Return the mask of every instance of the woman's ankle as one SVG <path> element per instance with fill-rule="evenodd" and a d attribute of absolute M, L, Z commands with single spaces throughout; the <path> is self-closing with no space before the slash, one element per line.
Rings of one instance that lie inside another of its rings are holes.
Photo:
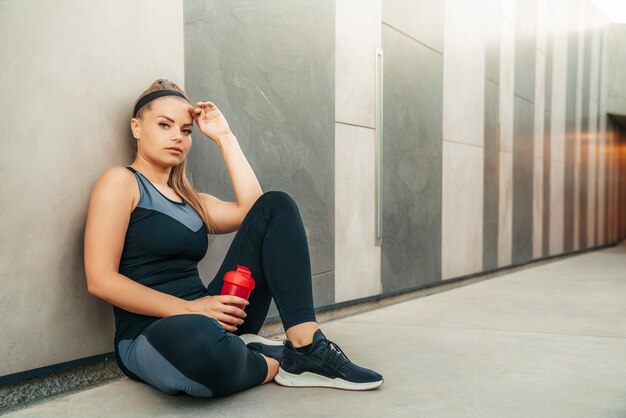
<path fill-rule="evenodd" d="M 262 384 L 272 381 L 278 372 L 279 366 L 279 362 L 275 359 L 261 354 L 265 360 L 267 364 L 268 370 L 267 376 L 266 377 Z"/>
<path fill-rule="evenodd" d="M 301 347 L 306 346 L 311 344 L 313 340 L 313 334 L 318 330 L 318 326 L 317 322 L 306 322 L 290 327 L 285 333 L 287 338 L 291 343 L 295 347 Z"/>

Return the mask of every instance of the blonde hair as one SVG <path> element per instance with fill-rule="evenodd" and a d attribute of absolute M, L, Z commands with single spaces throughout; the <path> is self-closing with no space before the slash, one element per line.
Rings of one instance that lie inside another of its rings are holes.
<path fill-rule="evenodd" d="M 202 219 L 209 234 L 214 234 L 216 229 L 208 212 L 204 210 L 199 193 L 193 186 L 189 180 L 186 173 L 186 157 L 179 165 L 172 167 L 168 181 L 168 185 L 186 200 L 198 213 Z M 175 83 L 166 79 L 161 78 L 156 80 L 144 91 L 139 96 L 135 102 L 135 106 L 140 98 L 153 91 L 160 90 L 173 90 L 186 95 L 182 89 Z M 147 104 L 141 107 L 135 117 L 138 119 L 142 119 L 145 112 L 150 110 L 152 102 L 148 102 Z M 188 103 L 184 98 L 176 96 L 166 96 L 177 98 L 183 102 Z M 160 83 L 170 83 L 168 84 L 162 84 Z"/>

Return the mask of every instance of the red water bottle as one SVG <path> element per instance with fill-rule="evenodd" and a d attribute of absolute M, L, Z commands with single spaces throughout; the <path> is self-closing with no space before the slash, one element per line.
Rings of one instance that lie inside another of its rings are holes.
<path fill-rule="evenodd" d="M 228 271 L 223 278 L 223 285 L 221 291 L 221 295 L 234 295 L 248 300 L 251 293 L 255 286 L 255 282 L 251 275 L 251 270 L 244 266 L 238 265 L 237 266 L 236 270 Z M 245 310 L 245 304 L 231 304 Z"/>

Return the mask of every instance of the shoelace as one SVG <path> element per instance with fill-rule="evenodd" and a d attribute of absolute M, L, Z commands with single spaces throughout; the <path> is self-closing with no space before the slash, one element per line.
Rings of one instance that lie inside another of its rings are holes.
<path fill-rule="evenodd" d="M 327 339 L 327 344 L 322 350 L 322 351 L 326 350 L 323 362 L 333 368 L 337 370 L 340 365 L 350 361 L 341 348 L 334 342 Z"/>

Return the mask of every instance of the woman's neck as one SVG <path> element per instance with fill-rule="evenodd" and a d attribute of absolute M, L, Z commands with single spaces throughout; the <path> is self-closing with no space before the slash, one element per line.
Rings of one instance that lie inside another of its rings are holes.
<path fill-rule="evenodd" d="M 154 184 L 167 188 L 169 187 L 168 182 L 171 170 L 171 167 L 161 168 L 148 163 L 142 163 L 141 161 L 135 160 L 131 165 L 131 167 L 138 171 Z"/>

